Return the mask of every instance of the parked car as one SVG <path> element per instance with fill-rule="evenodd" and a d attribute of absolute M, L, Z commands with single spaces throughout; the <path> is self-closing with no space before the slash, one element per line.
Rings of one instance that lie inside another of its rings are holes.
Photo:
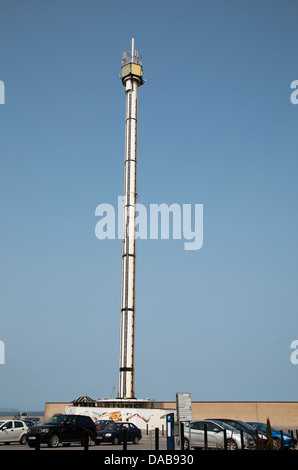
<path fill-rule="evenodd" d="M 0 443 L 10 444 L 12 442 L 17 442 L 22 444 L 26 444 L 26 437 L 28 429 L 27 425 L 23 421 L 19 420 L 0 420 Z"/>
<path fill-rule="evenodd" d="M 28 416 L 28 418 L 21 418 L 25 421 L 27 419 L 33 422 L 35 425 L 40 424 L 41 424 L 41 420 L 40 417 Z"/>
<path fill-rule="evenodd" d="M 207 447 L 215 449 L 225 449 L 225 435 L 224 431 L 226 431 L 226 444 L 228 450 L 234 450 L 241 449 L 241 433 L 227 424 L 219 420 L 207 420 L 195 421 L 190 421 L 190 429 L 189 427 L 189 423 L 185 423 L 184 428 L 184 449 L 196 448 L 194 449 L 205 448 L 205 426 L 207 431 Z M 254 440 L 250 435 L 245 433 L 243 437 L 245 449 L 251 449 L 255 448 L 255 444 Z"/>
<path fill-rule="evenodd" d="M 96 431 L 104 429 L 107 425 L 114 423 L 114 421 L 112 420 L 97 420 L 96 422 L 95 420 Z"/>
<path fill-rule="evenodd" d="M 28 427 L 34 426 L 36 424 L 32 421 L 27 419 L 22 419 L 22 423 L 23 421 L 26 425 Z"/>
<path fill-rule="evenodd" d="M 51 447 L 57 447 L 61 443 L 64 445 L 69 445 L 72 443 L 78 442 L 84 445 L 85 439 L 88 439 L 90 444 L 96 437 L 96 428 L 93 420 L 89 416 L 60 414 L 55 414 L 42 425 L 33 426 L 28 429 L 27 440 L 29 447 L 35 447 L 38 438 L 40 438 L 40 443 L 44 443 Z"/>
<path fill-rule="evenodd" d="M 256 442 L 256 430 L 254 427 L 247 423 L 239 420 L 228 419 L 224 418 L 220 418 L 216 421 L 220 421 L 225 423 L 237 430 L 242 431 L 247 434 L 249 434 Z M 264 445 L 267 441 L 267 437 L 265 432 L 260 431 L 259 430 L 258 435 L 259 438 L 264 440 Z"/>
<path fill-rule="evenodd" d="M 23 419 L 28 418 L 28 413 L 26 412 L 21 412 L 17 413 L 14 417 L 16 419 Z"/>
<path fill-rule="evenodd" d="M 291 434 L 284 432 L 283 433 L 283 443 L 285 448 L 295 447 L 297 444 L 297 439 L 293 438 L 292 438 Z M 276 446 L 279 446 L 281 442 L 281 431 L 271 426 L 271 432 L 273 440 Z M 262 432 L 267 433 L 267 424 L 258 422 L 248 422 L 248 424 L 254 427 L 258 432 L 258 433 Z"/>
<path fill-rule="evenodd" d="M 124 431 L 126 428 L 127 434 L 127 442 L 131 441 L 135 444 L 138 444 L 139 440 L 143 437 L 140 429 L 132 423 L 128 422 L 113 422 L 101 430 L 98 430 L 97 433 L 96 443 L 99 444 L 102 442 L 109 442 L 116 445 L 121 443 L 124 439 Z"/>

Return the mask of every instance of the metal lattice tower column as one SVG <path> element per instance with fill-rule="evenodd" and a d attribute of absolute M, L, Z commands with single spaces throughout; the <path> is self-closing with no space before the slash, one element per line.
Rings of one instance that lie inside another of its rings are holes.
<path fill-rule="evenodd" d="M 119 398 L 135 398 L 134 383 L 134 352 L 135 320 L 135 283 L 136 227 L 135 228 L 136 214 L 137 184 L 137 119 L 138 97 L 138 87 L 143 84 L 143 73 L 141 59 L 138 52 L 134 48 L 134 39 L 132 39 L 132 48 L 131 53 L 125 52 L 123 56 L 121 75 L 122 82 L 125 87 L 126 99 L 125 144 L 124 188 L 123 207 L 123 232 L 122 265 L 121 304 L 120 347 L 119 382 Z"/>

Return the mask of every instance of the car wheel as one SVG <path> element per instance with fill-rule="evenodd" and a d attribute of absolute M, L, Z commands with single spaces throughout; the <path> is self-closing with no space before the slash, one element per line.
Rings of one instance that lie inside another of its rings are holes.
<path fill-rule="evenodd" d="M 116 445 L 120 444 L 120 440 L 118 436 L 115 436 L 112 441 L 112 444 Z"/>
<path fill-rule="evenodd" d="M 27 441 L 25 433 L 21 438 L 20 440 L 20 444 L 23 445 L 24 445 L 28 442 Z"/>
<path fill-rule="evenodd" d="M 236 450 L 238 449 L 237 444 L 233 439 L 228 439 L 227 442 L 227 450 Z"/>
<path fill-rule="evenodd" d="M 186 438 L 184 438 L 183 447 L 184 450 L 189 450 L 189 440 Z"/>
<path fill-rule="evenodd" d="M 139 443 L 139 439 L 138 436 L 135 436 L 133 440 L 133 444 L 138 444 Z"/>
<path fill-rule="evenodd" d="M 56 434 L 52 434 L 49 439 L 48 446 L 52 448 L 57 447 L 59 444 L 59 436 Z"/>

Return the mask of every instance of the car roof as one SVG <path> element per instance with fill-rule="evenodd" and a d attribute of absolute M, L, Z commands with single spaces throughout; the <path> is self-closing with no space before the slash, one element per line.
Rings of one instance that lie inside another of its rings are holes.
<path fill-rule="evenodd" d="M 130 421 L 112 421 L 116 424 L 126 424 L 130 423 L 131 425 Z"/>
<path fill-rule="evenodd" d="M 58 413 L 53 415 L 50 417 L 58 416 L 73 417 L 81 416 L 89 418 L 91 417 L 89 415 L 81 414 L 68 414 Z M 30 419 L 29 417 L 28 419 Z"/>
<path fill-rule="evenodd" d="M 184 424 L 188 425 L 190 421 L 190 423 L 200 423 L 213 422 L 217 424 L 217 421 L 220 421 L 215 419 L 211 419 L 207 418 L 209 419 L 197 420 L 193 420 L 184 422 Z"/>
<path fill-rule="evenodd" d="M 0 423 L 3 424 L 3 423 L 12 421 L 15 422 L 15 421 L 20 422 L 24 424 L 25 424 L 24 420 L 20 419 L 15 419 L 11 418 L 13 419 L 0 419 Z"/>
<path fill-rule="evenodd" d="M 214 419 L 224 421 L 230 421 L 241 422 L 243 421 L 235 419 L 229 418 L 212 418 Z"/>
<path fill-rule="evenodd" d="M 216 421 L 216 419 L 208 418 L 207 419 L 197 420 L 192 420 L 189 422 L 204 422 L 202 423 L 210 421 L 213 421 L 211 422 Z"/>
<path fill-rule="evenodd" d="M 131 424 L 135 426 L 136 426 L 135 424 L 130 422 L 131 421 L 111 421 L 110 424 Z"/>
<path fill-rule="evenodd" d="M 1 422 L 18 421 L 23 422 L 23 420 L 19 419 L 11 418 L 9 419 L 0 419 Z"/>
<path fill-rule="evenodd" d="M 228 418 L 214 418 L 213 420 L 225 422 L 233 422 L 242 424 L 246 425 L 244 424 L 249 424 L 249 423 L 238 419 Z"/>
<path fill-rule="evenodd" d="M 230 418 L 209 418 L 204 420 L 205 421 L 224 421 L 222 422 L 227 421 L 233 421 L 237 422 L 239 420 L 235 420 Z"/>

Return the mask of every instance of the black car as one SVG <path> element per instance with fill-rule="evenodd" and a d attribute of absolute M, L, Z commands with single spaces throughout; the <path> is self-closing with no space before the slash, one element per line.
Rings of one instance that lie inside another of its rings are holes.
<path fill-rule="evenodd" d="M 131 441 L 136 445 L 142 437 L 142 434 L 140 429 L 132 423 L 128 422 L 115 422 L 108 425 L 102 430 L 98 430 L 97 433 L 96 444 L 100 444 L 102 442 L 110 442 L 113 444 L 120 444 L 124 439 L 124 434 L 126 429 L 127 435 L 127 442 Z"/>
<path fill-rule="evenodd" d="M 40 438 L 40 443 L 44 443 L 51 447 L 57 447 L 61 443 L 64 445 L 70 445 L 71 443 L 78 442 L 84 445 L 84 444 L 88 438 L 88 442 L 95 441 L 96 435 L 96 427 L 93 420 L 89 416 L 60 414 L 55 414 L 42 425 L 33 426 L 29 428 L 27 435 L 27 442 L 30 447 L 35 447 L 38 439 Z"/>

